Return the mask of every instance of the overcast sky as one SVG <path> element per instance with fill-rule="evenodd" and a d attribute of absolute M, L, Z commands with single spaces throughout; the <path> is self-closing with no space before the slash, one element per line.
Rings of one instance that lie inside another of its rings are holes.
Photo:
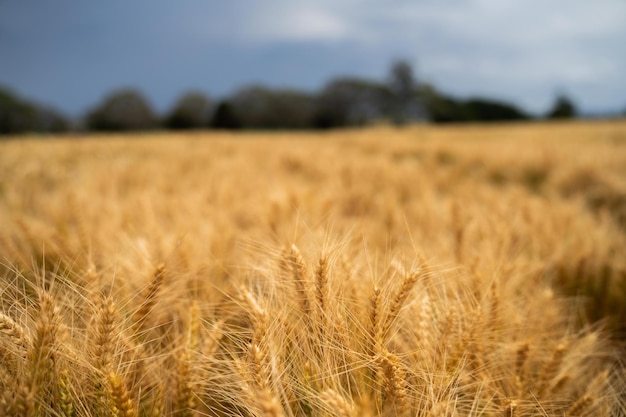
<path fill-rule="evenodd" d="M 418 79 L 432 83 L 442 91 L 462 97 L 478 95 L 513 101 L 532 113 L 545 112 L 558 92 L 566 93 L 588 112 L 626 109 L 626 0 L 209 0 L 118 0 L 96 1 L 74 0 L 0 0 L 0 85 L 8 86 L 18 94 L 56 107 L 74 117 L 82 114 L 114 89 L 131 86 L 142 91 L 158 111 L 166 111 L 185 90 L 197 89 L 216 99 L 250 83 L 316 90 L 334 76 L 347 75 L 383 80 L 392 61 L 402 57 L 413 64 Z"/>

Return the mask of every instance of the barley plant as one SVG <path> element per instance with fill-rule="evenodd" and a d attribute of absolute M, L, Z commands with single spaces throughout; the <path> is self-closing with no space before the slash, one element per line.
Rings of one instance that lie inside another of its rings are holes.
<path fill-rule="evenodd" d="M 320 416 L 427 416 L 431 417 L 518 416 L 626 416 L 624 352 L 626 310 L 626 124 L 620 121 L 557 124 L 451 127 L 374 128 L 323 133 L 202 133 L 9 139 L 0 144 L 0 416 Z"/>

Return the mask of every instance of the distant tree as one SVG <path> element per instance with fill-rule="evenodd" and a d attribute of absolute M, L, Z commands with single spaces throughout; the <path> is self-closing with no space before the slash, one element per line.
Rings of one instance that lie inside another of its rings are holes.
<path fill-rule="evenodd" d="M 115 131 L 132 130 L 146 130 L 156 127 L 157 123 L 157 119 L 149 103 L 140 92 L 132 89 L 125 89 L 114 92 L 106 97 L 96 108 L 89 112 L 86 119 L 87 127 L 91 130 Z"/>
<path fill-rule="evenodd" d="M 353 78 L 340 78 L 330 81 L 319 94 L 316 100 L 314 122 L 315 127 L 326 128 L 364 125 L 373 121 L 382 119 L 386 116 L 389 105 L 390 95 L 388 87 L 371 81 Z"/>
<path fill-rule="evenodd" d="M 464 102 L 464 111 L 468 119 L 468 120 L 483 121 L 487 122 L 496 121 L 511 121 L 529 119 L 528 115 L 514 105 L 507 103 L 490 99 L 478 98 L 474 98 Z"/>
<path fill-rule="evenodd" d="M 573 118 L 577 116 L 577 110 L 575 105 L 571 99 L 564 95 L 561 94 L 556 97 L 554 104 L 547 114 L 547 118 L 552 119 L 562 119 Z"/>
<path fill-rule="evenodd" d="M 23 102 L 9 90 L 4 88 L 0 90 L 0 133 L 8 134 L 28 131 L 34 127 L 34 109 Z"/>
<path fill-rule="evenodd" d="M 241 122 L 238 116 L 235 112 L 230 102 L 226 100 L 220 102 L 216 109 L 214 113 L 211 121 L 210 126 L 217 129 L 241 129 Z"/>
<path fill-rule="evenodd" d="M 422 89 L 422 94 L 427 113 L 430 120 L 436 123 L 446 123 L 453 122 L 468 121 L 469 119 L 463 104 L 461 100 L 458 100 L 443 94 L 436 90 L 433 86 L 425 85 Z"/>
<path fill-rule="evenodd" d="M 8 89 L 0 87 L 0 134 L 7 134 L 29 132 L 62 132 L 70 129 L 70 124 L 68 120 L 56 110 L 27 101 L 22 99 Z"/>
<path fill-rule="evenodd" d="M 165 117 L 164 124 L 167 128 L 174 129 L 194 129 L 206 127 L 210 124 L 211 119 L 212 105 L 209 99 L 202 92 L 188 92 L 178 99 L 171 112 Z"/>
<path fill-rule="evenodd" d="M 389 75 L 388 86 L 391 93 L 390 114 L 392 120 L 397 124 L 403 124 L 413 120 L 418 120 L 424 118 L 424 109 L 420 100 L 418 87 L 414 75 L 412 66 L 406 61 L 402 60 L 394 62 L 390 68 Z"/>
<path fill-rule="evenodd" d="M 36 106 L 35 109 L 36 127 L 36 131 L 41 132 L 56 133 L 65 132 L 71 129 L 72 125 L 66 117 L 54 109 L 42 106 Z"/>
<path fill-rule="evenodd" d="M 474 98 L 466 100 L 456 99 L 438 92 L 433 86 L 424 86 L 422 94 L 424 96 L 428 114 L 433 122 L 439 123 L 460 122 L 486 122 L 507 121 L 524 120 L 530 118 L 525 112 L 512 104 L 491 99 L 481 98 Z"/>
<path fill-rule="evenodd" d="M 234 110 L 239 117 L 242 127 L 256 129 L 299 129 L 311 127 L 313 113 L 313 97 L 305 92 L 288 89 L 270 89 L 263 86 L 256 85 L 243 88 L 235 93 L 230 100 Z"/>

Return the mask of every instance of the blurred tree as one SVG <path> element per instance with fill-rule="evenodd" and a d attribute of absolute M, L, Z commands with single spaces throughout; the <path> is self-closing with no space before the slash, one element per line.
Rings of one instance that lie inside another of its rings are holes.
<path fill-rule="evenodd" d="M 483 121 L 487 122 L 496 121 L 505 121 L 524 120 L 530 118 L 525 113 L 512 104 L 507 103 L 490 99 L 479 98 L 475 98 L 465 101 L 463 104 L 465 113 L 468 120 Z"/>
<path fill-rule="evenodd" d="M 116 131 L 127 130 L 146 130 L 156 127 L 157 123 L 157 119 L 151 107 L 148 102 L 140 92 L 132 89 L 124 89 L 112 93 L 106 97 L 101 104 L 87 114 L 87 127 L 92 130 Z"/>
<path fill-rule="evenodd" d="M 232 105 L 244 128 L 263 129 L 278 129 L 282 128 L 295 129 L 309 128 L 312 122 L 313 112 L 313 98 L 307 93 L 289 89 L 279 90 L 272 90 L 263 86 L 249 86 L 238 91 L 231 99 Z"/>
<path fill-rule="evenodd" d="M 212 128 L 223 129 L 237 129 L 241 128 L 241 123 L 238 116 L 235 112 L 230 102 L 226 100 L 220 102 L 216 109 L 214 113 L 210 124 Z"/>
<path fill-rule="evenodd" d="M 425 85 L 422 89 L 422 94 L 430 120 L 436 123 L 443 123 L 465 121 L 469 120 L 464 107 L 461 101 L 445 95 L 436 90 L 435 88 L 429 85 Z"/>
<path fill-rule="evenodd" d="M 360 125 L 364 125 L 384 118 L 389 107 L 390 93 L 386 86 L 366 80 L 351 78 L 339 78 L 328 83 L 320 93 L 317 98 L 315 106 L 314 125 L 319 128 L 327 128 Z"/>
<path fill-rule="evenodd" d="M 201 92 L 188 92 L 178 99 L 174 107 L 164 120 L 164 124 L 167 128 L 174 129 L 196 129 L 209 126 L 211 119 L 212 105 L 209 99 Z"/>
<path fill-rule="evenodd" d="M 36 131 L 41 132 L 57 133 L 69 131 L 72 127 L 72 125 L 68 119 L 57 111 L 51 108 L 42 106 L 36 106 L 35 109 L 36 127 Z"/>
<path fill-rule="evenodd" d="M 69 130 L 70 124 L 68 120 L 56 110 L 23 100 L 8 89 L 0 87 L 0 134 L 7 134 L 29 132 L 60 132 Z"/>
<path fill-rule="evenodd" d="M 462 122 L 486 122 L 505 121 L 524 120 L 530 118 L 527 114 L 514 105 L 500 101 L 482 98 L 474 98 L 466 100 L 456 99 L 438 92 L 434 87 L 428 85 L 423 87 L 422 92 L 430 119 L 437 123 Z"/>
<path fill-rule="evenodd" d="M 33 128 L 34 124 L 34 109 L 30 106 L 23 102 L 9 90 L 2 88 L 0 91 L 0 133 L 10 134 L 13 133 L 25 132 Z"/>
<path fill-rule="evenodd" d="M 406 61 L 400 60 L 392 64 L 389 73 L 388 85 L 391 95 L 390 118 L 397 124 L 402 124 L 412 121 L 424 119 L 424 108 L 421 102 L 417 83 L 415 79 L 412 66 Z"/>
<path fill-rule="evenodd" d="M 573 118 L 577 116 L 577 110 L 575 105 L 567 96 L 563 94 L 559 94 L 556 98 L 552 108 L 547 112 L 547 118 L 554 119 L 560 119 Z"/>

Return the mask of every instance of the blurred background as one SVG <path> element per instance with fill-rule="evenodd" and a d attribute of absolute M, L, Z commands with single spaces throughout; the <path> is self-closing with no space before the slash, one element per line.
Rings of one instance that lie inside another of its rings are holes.
<path fill-rule="evenodd" d="M 622 0 L 524 0 L 385 0 L 278 0 L 252 1 L 149 0 L 93 2 L 73 0 L 0 0 L 0 132 L 55 131 L 70 129 L 112 130 L 166 128 L 321 128 L 360 125 L 386 120 L 401 123 L 416 121 L 453 122 L 516 120 L 552 117 L 620 117 L 626 113 L 626 2 Z"/>

